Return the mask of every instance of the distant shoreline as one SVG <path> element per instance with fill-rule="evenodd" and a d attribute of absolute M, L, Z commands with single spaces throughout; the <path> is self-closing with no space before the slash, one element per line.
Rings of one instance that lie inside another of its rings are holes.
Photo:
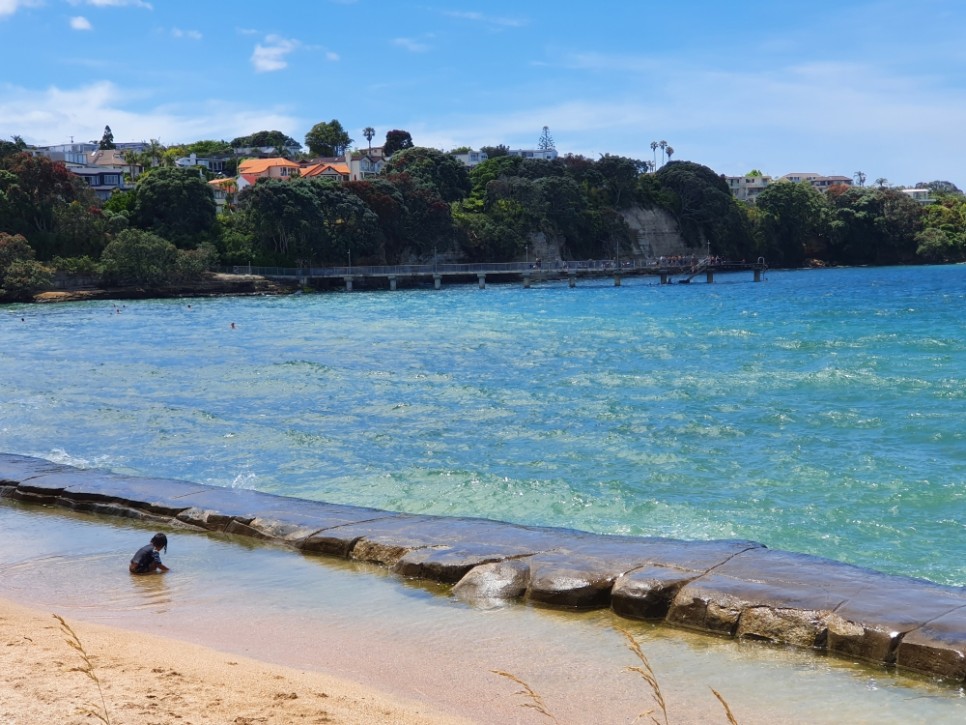
<path fill-rule="evenodd" d="M 296 291 L 296 286 L 282 284 L 263 277 L 251 275 L 235 275 L 218 273 L 198 282 L 152 287 L 135 285 L 115 287 L 84 287 L 73 289 L 49 290 L 34 295 L 32 302 L 41 304 L 97 300 L 131 300 L 229 296 L 280 295 L 290 294 Z"/>

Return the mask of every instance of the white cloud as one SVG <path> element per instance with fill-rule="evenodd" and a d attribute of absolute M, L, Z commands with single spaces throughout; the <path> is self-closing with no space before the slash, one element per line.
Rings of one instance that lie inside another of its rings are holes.
<path fill-rule="evenodd" d="M 165 144 L 185 143 L 205 138 L 234 138 L 261 128 L 278 129 L 297 137 L 305 124 L 282 107 L 247 106 L 233 101 L 212 100 L 200 105 L 196 103 L 151 105 L 147 96 L 139 89 L 123 88 L 105 80 L 84 86 L 69 88 L 52 87 L 42 90 L 32 90 L 0 83 L 0 128 L 9 130 L 9 135 L 20 134 L 29 144 L 46 145 L 69 142 L 70 138 L 80 141 L 100 138 L 106 124 L 111 126 L 117 141 L 136 141 L 158 138 Z"/>
<path fill-rule="evenodd" d="M 176 38 L 181 39 L 186 39 L 200 41 L 203 37 L 201 32 L 196 30 L 184 30 L 176 27 L 171 29 L 171 35 Z"/>
<path fill-rule="evenodd" d="M 251 61 L 256 72 L 272 72 L 284 69 L 288 64 L 285 57 L 302 45 L 298 40 L 284 38 L 277 35 L 268 35 L 265 39 L 265 45 L 257 44 L 251 57 Z"/>
<path fill-rule="evenodd" d="M 89 20 L 82 16 L 76 16 L 70 18 L 69 24 L 72 29 L 80 31 L 88 31 L 94 29 Z"/>
<path fill-rule="evenodd" d="M 71 5 L 87 5 L 95 7 L 123 7 L 127 6 L 145 8 L 143 9 L 153 10 L 153 6 L 149 3 L 142 0 L 69 0 Z"/>
<path fill-rule="evenodd" d="M 468 11 L 443 11 L 444 15 L 450 17 L 488 25 L 494 27 L 522 27 L 528 24 L 527 20 L 518 18 L 500 17 L 488 16 L 478 12 Z"/>
<path fill-rule="evenodd" d="M 392 39 L 392 44 L 414 53 L 423 53 L 430 50 L 430 46 L 415 39 L 403 37 Z"/>
<path fill-rule="evenodd" d="M 335 62 L 340 60 L 339 54 L 332 51 L 326 51 L 325 54 L 326 59 L 330 61 Z"/>
<path fill-rule="evenodd" d="M 36 7 L 42 4 L 41 0 L 0 0 L 0 18 L 11 16 L 21 8 L 30 7 Z"/>

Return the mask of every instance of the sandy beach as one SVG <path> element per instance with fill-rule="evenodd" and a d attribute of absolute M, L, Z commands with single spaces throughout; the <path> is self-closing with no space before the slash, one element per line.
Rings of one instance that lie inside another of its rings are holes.
<path fill-rule="evenodd" d="M 0 695 L 0 722 L 10 725 L 45 723 L 80 724 L 100 721 L 103 716 L 116 725 L 183 723 L 187 725 L 225 723 L 236 725 L 308 723 L 431 725 L 469 721 L 435 711 L 425 704 L 405 701 L 339 678 L 260 662 L 187 643 L 65 618 L 76 639 L 53 616 L 0 599 L 0 641 L 4 682 Z M 90 660 L 91 676 L 83 671 L 87 666 L 83 654 L 69 644 L 77 641 Z"/>

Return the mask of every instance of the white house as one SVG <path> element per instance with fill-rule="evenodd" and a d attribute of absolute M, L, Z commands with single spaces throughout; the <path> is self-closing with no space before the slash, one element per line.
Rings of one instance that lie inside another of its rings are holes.
<path fill-rule="evenodd" d="M 487 152 L 469 150 L 471 151 L 463 153 L 458 153 L 452 154 L 452 156 L 468 167 L 473 167 L 489 159 Z"/>
<path fill-rule="evenodd" d="M 754 174 L 756 175 L 736 176 L 723 176 L 730 189 L 732 194 L 737 200 L 745 202 L 754 203 L 758 195 L 773 182 L 773 178 L 769 176 Z"/>
<path fill-rule="evenodd" d="M 556 149 L 539 149 L 535 150 L 529 149 L 510 149 L 507 155 L 521 157 L 531 159 L 550 160 L 554 160 L 558 158 L 558 153 Z"/>

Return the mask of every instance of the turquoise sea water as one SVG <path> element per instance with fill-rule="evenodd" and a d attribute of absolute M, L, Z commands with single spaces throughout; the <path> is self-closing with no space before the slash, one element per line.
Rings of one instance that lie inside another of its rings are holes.
<path fill-rule="evenodd" d="M 771 272 L 757 285 L 747 273 L 719 277 L 715 284 L 658 285 L 650 278 L 582 282 L 576 289 L 552 282 L 525 290 L 517 285 L 267 297 L 124 302 L 99 302 L 0 307 L 0 451 L 38 456 L 68 463 L 401 511 L 473 516 L 594 531 L 687 538 L 751 538 L 774 548 L 806 552 L 890 572 L 966 586 L 966 266 Z"/>

